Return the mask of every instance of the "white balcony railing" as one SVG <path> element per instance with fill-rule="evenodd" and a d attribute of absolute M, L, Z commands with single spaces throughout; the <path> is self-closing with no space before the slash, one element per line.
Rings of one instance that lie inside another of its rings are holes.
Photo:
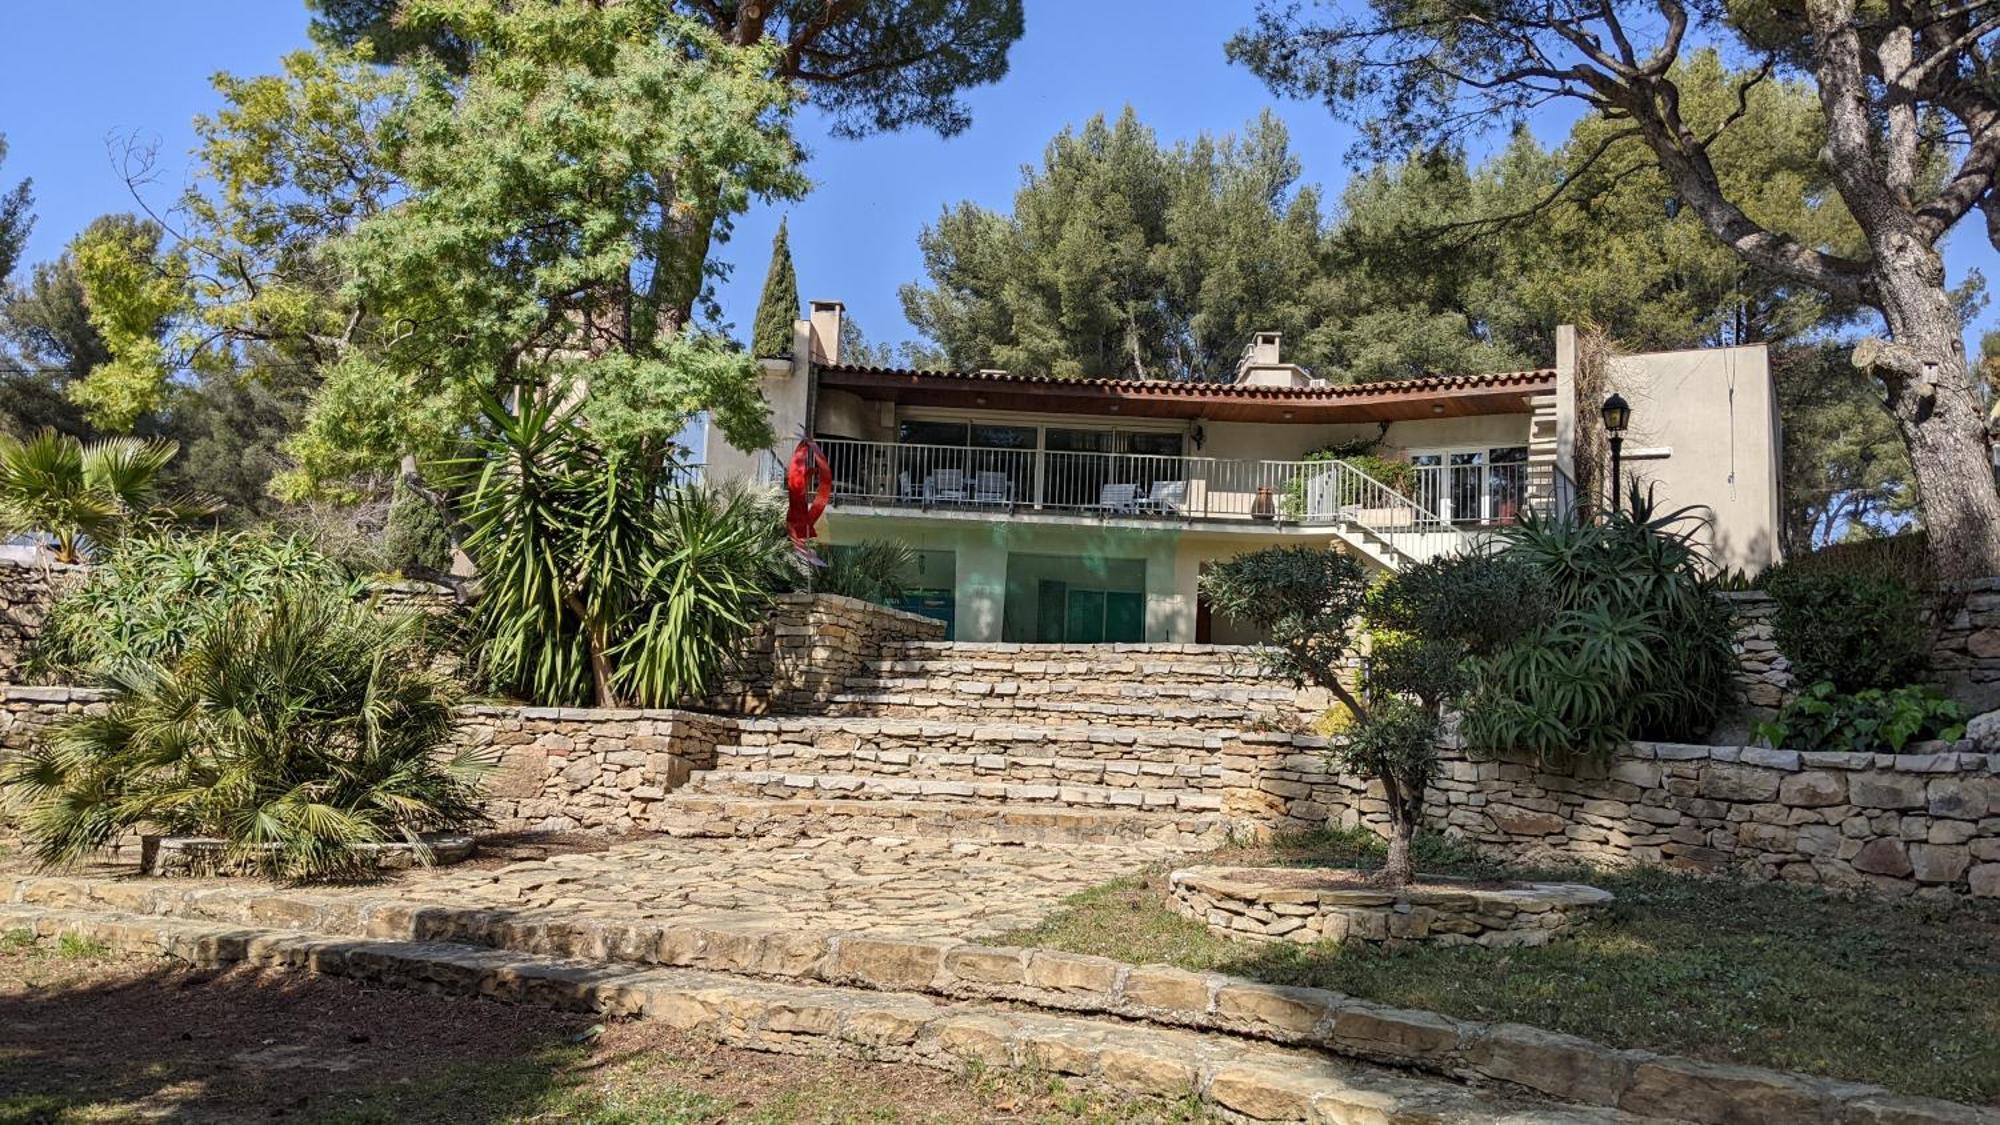
<path fill-rule="evenodd" d="M 1344 525 L 1365 529 L 1409 558 L 1426 558 L 1458 547 L 1471 526 L 1512 521 L 1524 510 L 1552 508 L 1557 490 L 1548 474 L 1534 475 L 1526 464 L 1439 467 L 1450 476 L 1417 475 L 1414 495 L 1404 493 L 1342 461 L 1253 461 L 1177 456 L 973 448 L 820 438 L 834 475 L 834 504 L 1007 512 L 1038 511 L 1143 519 Z M 1477 512 L 1463 497 L 1481 497 Z M 1465 469 L 1482 469 L 1475 480 Z"/>

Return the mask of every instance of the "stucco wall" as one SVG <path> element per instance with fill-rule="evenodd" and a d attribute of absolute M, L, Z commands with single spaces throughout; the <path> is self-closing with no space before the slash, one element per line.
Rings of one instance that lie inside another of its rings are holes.
<path fill-rule="evenodd" d="M 1774 389 L 1765 349 L 1761 346 L 1652 353 L 1611 359 L 1609 384 L 1632 405 L 1632 423 L 1625 444 L 1627 478 L 1658 485 L 1658 501 L 1668 509 L 1692 505 L 1705 509 L 1712 522 L 1701 532 L 1724 567 L 1757 570 L 1779 559 L 1779 433 Z M 1596 409 L 1596 404 L 1579 404 L 1578 409 Z"/>

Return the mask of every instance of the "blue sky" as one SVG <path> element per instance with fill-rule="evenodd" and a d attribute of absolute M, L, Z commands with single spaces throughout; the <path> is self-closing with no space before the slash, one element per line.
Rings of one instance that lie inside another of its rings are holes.
<path fill-rule="evenodd" d="M 779 213 L 788 215 L 803 297 L 842 299 L 873 341 L 912 336 L 895 291 L 922 272 L 915 236 L 943 207 L 967 198 L 994 208 L 1008 206 L 1023 164 L 1037 161 L 1047 140 L 1063 127 L 1130 104 L 1166 140 L 1236 129 L 1269 105 L 1287 121 L 1308 178 L 1336 192 L 1349 173 L 1344 154 L 1353 136 L 1316 105 L 1275 101 L 1249 73 L 1225 63 L 1221 46 L 1252 6 L 1217 0 L 1027 0 L 1027 33 L 1014 49 L 1007 79 L 969 93 L 975 124 L 950 141 L 919 131 L 847 141 L 833 139 L 809 110 L 797 129 L 811 149 L 812 195 L 782 208 L 759 207 L 743 219 L 721 255 L 738 269 L 720 289 L 725 314 L 741 328 L 750 322 Z M 221 69 L 244 74 L 272 71 L 280 54 L 307 44 L 302 0 L 95 0 L 68 4 L 11 4 L 0 46 L 0 129 L 10 146 L 0 185 L 33 176 L 40 217 L 25 260 L 48 259 L 94 215 L 133 207 L 107 150 L 107 139 L 131 136 L 159 144 L 161 179 L 148 195 L 163 206 L 185 176 L 193 116 L 217 106 L 207 78 Z M 1947 264 L 1955 282 L 1973 268 L 2000 279 L 2000 260 L 1974 223 L 1964 223 L 1947 244 Z M 1990 308 L 1968 330 L 1970 342 L 2000 319 Z"/>

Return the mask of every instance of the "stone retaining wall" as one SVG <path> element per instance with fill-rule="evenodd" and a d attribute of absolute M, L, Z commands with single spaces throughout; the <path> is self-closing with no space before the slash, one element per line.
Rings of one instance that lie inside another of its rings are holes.
<path fill-rule="evenodd" d="M 884 654 L 885 647 L 908 641 L 940 640 L 946 633 L 944 621 L 845 597 L 822 594 L 779 595 L 771 617 L 746 639 L 724 684 L 706 703 L 714 709 L 752 714 L 814 709 L 845 689 L 847 682 Z"/>
<path fill-rule="evenodd" d="M 0 557 L 0 684 L 15 680 L 34 642 L 39 636 L 50 607 L 61 592 L 84 573 L 84 568 L 57 564 L 31 564 Z"/>
<path fill-rule="evenodd" d="M 1754 875 L 1886 892 L 2000 897 L 2000 756 L 1957 742 L 1902 755 L 1822 753 L 1638 743 L 1602 766 L 1555 774 L 1521 763 L 1447 757 L 1426 809 L 1433 825 L 1507 858 L 1538 862 L 1651 863 L 1708 871 L 1736 868 Z M 658 828 L 663 798 L 739 739 L 736 719 L 690 712 L 478 707 L 467 710 L 463 738 L 503 749 L 501 769 L 491 783 L 491 811 L 501 829 L 639 831 Z M 1159 780 L 1219 796 L 1228 821 L 1240 829 L 1263 830 L 1362 825 L 1386 831 L 1386 811 L 1377 786 L 1328 771 L 1323 738 L 1275 733 L 1243 733 L 1197 748 L 1214 757 L 1194 775 L 1161 761 Z M 0 757 L 11 756 L 51 721 L 97 704 L 103 694 L 87 689 L 0 687 Z M 1106 755 L 1104 768 L 1142 750 L 1133 742 L 1050 747 L 1050 759 Z"/>
<path fill-rule="evenodd" d="M 1700 871 L 1741 870 L 1750 875 L 1900 894 L 2000 896 L 2000 757 L 1963 742 L 1919 747 L 1924 752 L 1896 755 L 1639 743 L 1599 766 L 1581 765 L 1572 773 L 1547 772 L 1528 764 L 1447 756 L 1426 808 L 1431 825 L 1502 857 L 1529 862 L 1652 863 Z M 1259 780 L 1259 788 L 1279 802 L 1271 814 L 1277 826 L 1364 825 L 1387 834 L 1387 813 L 1379 787 L 1353 778 L 1311 772 L 1316 740 L 1298 739 L 1293 760 Z"/>
<path fill-rule="evenodd" d="M 2000 577 L 1970 581 L 1952 595 L 1949 617 L 1936 634 L 1931 653 L 1933 679 L 1974 712 L 2000 708 Z M 1790 664 L 1779 650 L 1775 638 L 1776 601 L 1761 591 L 1726 593 L 1736 625 L 1735 646 L 1739 664 L 1736 680 L 1740 696 L 1753 718 L 1772 715 L 1795 687 Z"/>
<path fill-rule="evenodd" d="M 1210 866 L 1173 871 L 1169 881 L 1169 901 L 1180 914 L 1203 923 L 1220 936 L 1263 942 L 1317 943 L 1324 941 L 1395 945 L 1417 943 L 1511 947 L 1543 945 L 1570 927 L 1584 912 L 1611 902 L 1609 892 L 1579 884 L 1534 883 L 1489 887 L 1474 884 L 1407 887 L 1393 890 L 1373 886 L 1349 873 L 1293 868 L 1236 869 Z"/>
<path fill-rule="evenodd" d="M 717 740 L 732 728 L 730 719 L 692 712 L 475 706 L 465 708 L 458 735 L 459 745 L 500 748 L 498 769 L 487 781 L 487 809 L 497 831 L 631 831 L 653 828 L 653 805 L 686 781 L 692 771 L 712 767 Z M 0 766 L 27 747 L 50 723 L 101 706 L 107 693 L 97 689 L 0 685 Z M 13 818 L 0 808 L 0 839 L 15 839 Z"/>

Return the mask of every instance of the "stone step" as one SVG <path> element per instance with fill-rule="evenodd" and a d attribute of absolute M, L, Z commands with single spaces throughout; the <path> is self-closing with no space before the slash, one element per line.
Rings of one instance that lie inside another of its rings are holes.
<path fill-rule="evenodd" d="M 850 750 L 787 742 L 759 745 L 728 745 L 716 747 L 714 770 L 856 775 L 926 782 L 984 782 L 1034 786 L 1083 786 L 1141 790 L 1156 789 L 1221 791 L 1235 771 L 1226 770 L 1215 752 L 1144 751 L 1127 758 L 1072 757 L 1040 752 L 1026 754 L 1008 747 L 991 747 L 980 752 L 858 749 Z"/>
<path fill-rule="evenodd" d="M 684 792 L 714 795 L 760 796 L 780 800 L 827 798 L 861 801 L 907 801 L 1005 804 L 1009 809 L 1053 807 L 1084 809 L 1168 811 L 1217 814 L 1224 809 L 1220 791 L 1199 789 L 1200 777 L 1148 775 L 1157 785 L 1124 787 L 886 776 L 862 772 L 813 772 L 720 768 L 698 773 Z M 1177 781 L 1179 788 L 1166 788 Z"/>
<path fill-rule="evenodd" d="M 689 790 L 673 793 L 658 807 L 657 828 L 671 835 L 721 837 L 805 837 L 831 835 L 916 836 L 1006 842 L 1147 843 L 1176 849 L 1204 850 L 1222 846 L 1230 840 L 1230 822 L 1223 814 L 1078 808 L 971 801 L 854 798 L 850 795 L 795 800 Z"/>
<path fill-rule="evenodd" d="M 1252 1121 L 1499 1123 L 1510 1125 L 1638 1125 L 1649 1120 L 1614 1110 L 1576 1106 L 1491 1086 L 1477 1086 L 1215 1033 L 1168 1029 L 896 992 L 792 985 L 691 969 L 635 967 L 438 942 L 330 938 L 319 934 L 137 915 L 0 907 L 0 930 L 26 931 L 42 942 L 73 934 L 125 954 L 166 956 L 204 969 L 242 964 L 657 1022 L 744 1048 L 794 1054 L 826 1054 L 960 1071 L 975 1067 L 1033 1068 L 1133 1093 L 1169 1099 L 1196 1098 L 1206 1107 Z"/>
<path fill-rule="evenodd" d="M 956 693 L 843 691 L 830 695 L 821 709 L 831 716 L 998 722 L 1044 722 L 1075 725 L 1098 724 L 1159 729 L 1227 731 L 1238 730 L 1305 729 L 1310 719 L 1304 712 L 1274 705 L 1216 702 L 1203 703 L 1096 699 L 1044 696 L 961 695 Z"/>
<path fill-rule="evenodd" d="M 1096 676 L 1081 672 L 1078 678 L 1042 682 L 935 673 L 858 675 L 847 678 L 844 685 L 849 691 L 865 693 L 916 693 L 952 697 L 1036 697 L 1058 700 L 1205 705 L 1230 705 L 1284 707 L 1293 705 L 1298 694 L 1285 686 L 1275 686 L 1265 679 L 1240 683 L 1213 684 L 1125 680 L 1108 671 Z"/>

